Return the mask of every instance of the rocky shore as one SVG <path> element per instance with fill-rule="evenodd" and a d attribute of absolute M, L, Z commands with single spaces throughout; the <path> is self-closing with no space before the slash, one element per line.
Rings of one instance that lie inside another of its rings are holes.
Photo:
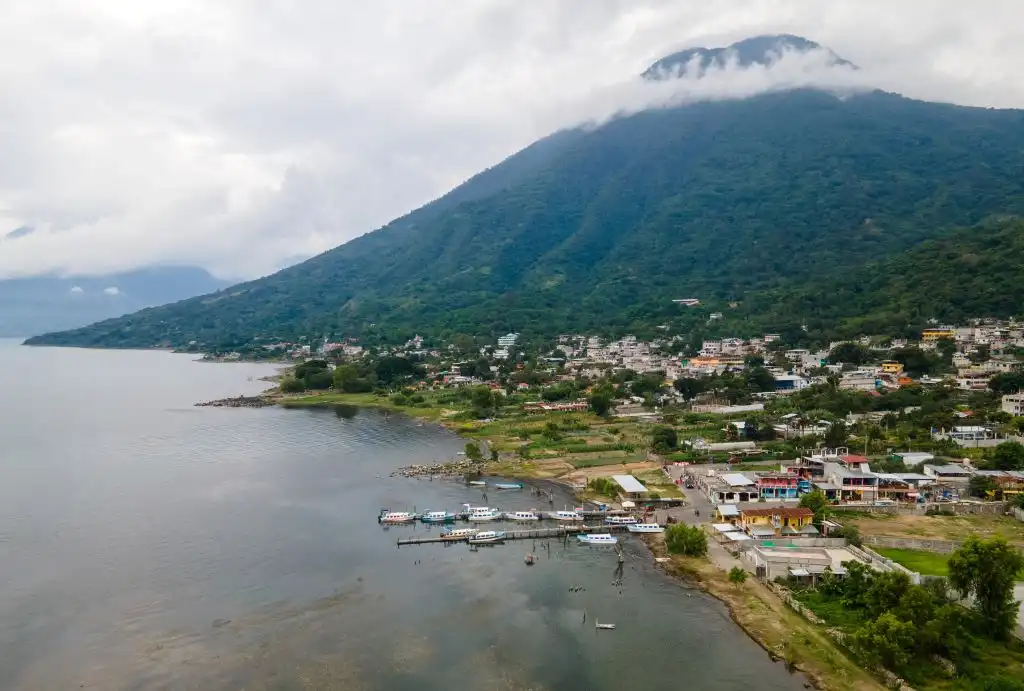
<path fill-rule="evenodd" d="M 459 459 L 430 464 L 418 464 L 402 467 L 392 472 L 390 476 L 409 477 L 442 476 L 469 475 L 479 475 L 484 467 L 484 463 L 472 461 L 468 459 Z"/>
<path fill-rule="evenodd" d="M 196 407 L 219 407 L 242 408 L 259 408 L 272 406 L 276 405 L 277 401 L 267 396 L 259 395 L 261 396 L 241 396 L 196 403 Z"/>

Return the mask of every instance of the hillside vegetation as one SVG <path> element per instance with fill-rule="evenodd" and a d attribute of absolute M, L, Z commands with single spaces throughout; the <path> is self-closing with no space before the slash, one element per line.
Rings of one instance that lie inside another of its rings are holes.
<path fill-rule="evenodd" d="M 809 324 L 812 328 L 898 327 L 923 318 L 1012 313 L 1020 302 L 1020 281 L 1010 281 L 1022 263 L 1020 225 L 1005 221 L 962 231 L 993 216 L 1024 214 L 1024 113 L 920 102 L 881 92 L 842 97 L 810 89 L 637 113 L 589 130 L 573 130 L 544 140 L 466 183 L 441 199 L 382 228 L 277 274 L 210 295 L 35 339 L 31 343 L 117 347 L 181 345 L 193 340 L 219 348 L 261 337 L 383 335 L 393 341 L 420 332 L 553 334 L 572 330 L 641 331 L 662 323 L 706 320 L 706 312 L 683 310 L 670 302 L 673 298 L 698 297 L 709 306 L 740 303 L 727 317 L 728 328 Z"/>

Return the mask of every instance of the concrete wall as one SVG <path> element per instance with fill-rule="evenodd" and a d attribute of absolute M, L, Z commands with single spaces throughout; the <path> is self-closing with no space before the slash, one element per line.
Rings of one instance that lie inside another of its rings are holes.
<path fill-rule="evenodd" d="M 876 506 L 868 505 L 840 505 L 831 507 L 837 517 L 841 517 L 844 511 L 852 511 L 876 514 L 895 514 L 926 515 L 928 508 L 935 508 L 945 511 L 952 511 L 959 515 L 1003 515 L 1009 510 L 1009 504 L 1004 502 L 931 502 L 924 504 Z"/>
<path fill-rule="evenodd" d="M 954 541 L 882 536 L 865 536 L 861 538 L 865 544 L 887 548 L 908 549 L 948 554 L 953 552 L 960 546 L 959 542 Z"/>

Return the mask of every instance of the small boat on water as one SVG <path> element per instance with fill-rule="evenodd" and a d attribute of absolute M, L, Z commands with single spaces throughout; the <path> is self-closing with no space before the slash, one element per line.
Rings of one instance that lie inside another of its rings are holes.
<path fill-rule="evenodd" d="M 526 565 L 533 565 L 536 561 L 536 559 L 535 555 L 529 553 L 525 555 L 525 559 L 524 560 Z"/>
<path fill-rule="evenodd" d="M 442 532 L 440 538 L 445 541 L 461 541 L 466 540 L 480 532 L 475 528 L 460 528 L 458 529 L 449 529 Z"/>
<path fill-rule="evenodd" d="M 586 534 L 578 535 L 577 538 L 582 544 L 597 545 L 612 545 L 617 544 L 618 540 L 615 536 L 607 533 L 602 534 Z"/>
<path fill-rule="evenodd" d="M 582 516 L 577 512 L 563 510 L 561 511 L 548 512 L 547 516 L 553 520 L 564 521 L 578 522 L 583 520 Z"/>
<path fill-rule="evenodd" d="M 632 516 L 609 516 L 604 519 L 604 523 L 608 525 L 629 525 L 639 523 L 638 519 Z"/>
<path fill-rule="evenodd" d="M 533 511 L 517 511 L 504 514 L 505 519 L 515 521 L 535 521 L 540 520 L 540 516 Z"/>
<path fill-rule="evenodd" d="M 485 544 L 495 544 L 503 542 L 505 539 L 505 533 L 498 531 L 482 531 L 467 539 L 470 544 L 474 545 Z"/>
<path fill-rule="evenodd" d="M 455 513 L 444 511 L 428 511 L 421 515 L 420 520 L 425 523 L 452 523 L 457 519 L 457 515 Z"/>
<path fill-rule="evenodd" d="M 616 629 L 615 624 L 602 624 L 596 621 L 595 628 L 599 630 L 612 630 Z"/>
<path fill-rule="evenodd" d="M 383 524 L 404 524 L 414 522 L 417 518 L 417 514 L 406 512 L 398 512 L 382 509 L 377 521 Z"/>
<path fill-rule="evenodd" d="M 648 523 L 639 523 L 637 524 L 627 525 L 627 530 L 631 533 L 664 533 L 664 528 L 658 524 Z"/>
<path fill-rule="evenodd" d="M 480 480 L 475 480 L 467 482 L 471 486 L 485 486 L 487 485 L 486 481 Z"/>
<path fill-rule="evenodd" d="M 497 520 L 502 517 L 502 513 L 496 509 L 485 507 L 471 507 L 466 518 L 471 522 L 480 522 Z"/>
<path fill-rule="evenodd" d="M 502 490 L 520 490 L 524 487 L 522 483 L 495 483 L 495 488 Z"/>

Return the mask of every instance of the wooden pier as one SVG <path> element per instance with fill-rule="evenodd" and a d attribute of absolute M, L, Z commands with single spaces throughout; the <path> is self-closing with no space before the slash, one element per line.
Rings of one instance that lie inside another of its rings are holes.
<path fill-rule="evenodd" d="M 563 525 L 555 527 L 505 531 L 505 540 L 542 539 L 566 537 L 572 535 L 586 533 L 601 533 L 624 532 L 628 531 L 627 525 Z M 401 537 L 397 539 L 397 546 L 439 543 L 465 543 L 469 537 L 459 540 L 443 539 L 440 534 L 427 536 Z"/>

